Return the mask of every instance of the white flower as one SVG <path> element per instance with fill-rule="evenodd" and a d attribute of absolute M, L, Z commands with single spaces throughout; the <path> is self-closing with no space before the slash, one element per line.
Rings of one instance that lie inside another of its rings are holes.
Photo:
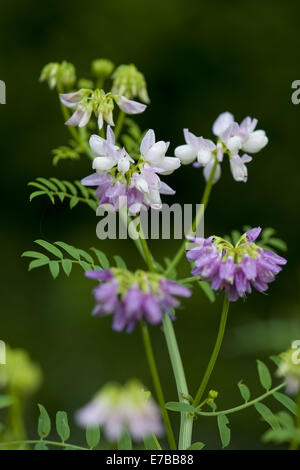
<path fill-rule="evenodd" d="M 221 136 L 226 130 L 234 121 L 234 117 L 231 113 L 227 112 L 222 112 L 215 121 L 212 128 L 213 132 L 216 136 Z"/>
<path fill-rule="evenodd" d="M 155 172 L 163 175 L 167 175 L 171 174 L 180 167 L 180 159 L 175 157 L 169 157 L 165 155 L 167 151 L 169 146 L 169 142 L 159 141 L 155 143 L 155 136 L 154 132 L 151 128 L 146 134 L 143 139 L 140 146 L 140 150 L 142 155 L 146 161 L 151 167 L 155 168 Z"/>
<path fill-rule="evenodd" d="M 252 153 L 256 153 L 258 152 L 266 146 L 268 142 L 268 139 L 265 133 L 265 131 L 261 130 L 257 130 L 255 131 L 250 133 L 248 137 L 245 142 L 244 142 L 242 147 L 244 151 Z"/>
<path fill-rule="evenodd" d="M 230 160 L 230 166 L 233 177 L 236 181 L 241 182 L 247 182 L 248 174 L 247 168 L 245 164 L 249 162 L 253 159 L 249 155 L 245 154 L 241 157 L 237 155 L 233 156 Z"/>

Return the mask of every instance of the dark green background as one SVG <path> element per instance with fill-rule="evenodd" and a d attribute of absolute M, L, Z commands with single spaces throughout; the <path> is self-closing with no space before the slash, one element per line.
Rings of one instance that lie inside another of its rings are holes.
<path fill-rule="evenodd" d="M 44 370 L 44 385 L 27 407 L 29 435 L 35 436 L 36 400 L 47 406 L 52 415 L 58 409 L 67 409 L 71 415 L 103 384 L 110 379 L 123 381 L 134 376 L 140 377 L 147 386 L 152 387 L 144 357 L 139 328 L 131 335 L 111 332 L 111 319 L 95 319 L 90 316 L 93 300 L 91 294 L 92 282 L 84 278 L 81 268 L 75 269 L 69 281 L 62 275 L 54 282 L 45 268 L 27 273 L 27 260 L 19 258 L 22 251 L 34 248 L 33 239 L 44 238 L 50 241 L 62 240 L 84 249 L 96 245 L 111 255 L 120 253 L 132 268 L 142 265 L 130 242 L 100 242 L 95 235 L 96 219 L 88 207 L 78 206 L 72 211 L 59 203 L 53 207 L 47 199 L 37 199 L 29 203 L 27 182 L 38 176 L 55 176 L 67 179 L 78 179 L 90 173 L 90 161 L 64 162 L 54 169 L 51 163 L 51 149 L 66 143 L 69 136 L 61 118 L 56 94 L 37 82 L 44 63 L 66 59 L 76 65 L 79 76 L 87 74 L 92 58 L 109 57 L 117 64 L 134 62 L 146 76 L 152 104 L 139 119 L 140 126 L 154 128 L 159 138 L 171 141 L 171 150 L 183 142 L 182 127 L 188 127 L 197 134 L 210 138 L 212 123 L 219 113 L 226 110 L 233 112 L 239 121 L 247 115 L 259 118 L 259 127 L 266 130 L 271 143 L 249 164 L 248 184 L 236 183 L 232 178 L 226 161 L 223 165 L 223 177 L 215 187 L 205 219 L 206 234 L 223 234 L 247 224 L 276 227 L 280 237 L 287 241 L 289 263 L 265 296 L 254 292 L 245 303 L 240 301 L 232 305 L 223 349 L 209 386 L 220 391 L 219 407 L 228 407 L 240 401 L 236 385 L 241 378 L 251 386 L 254 395 L 260 393 L 254 360 L 284 350 L 292 340 L 300 337 L 299 315 L 298 206 L 300 158 L 299 151 L 300 108 L 291 103 L 291 82 L 300 78 L 299 6 L 297 2 L 263 1 L 189 1 L 185 0 L 119 1 L 19 1 L 1 2 L 0 28 L 1 66 L 0 78 L 7 84 L 7 104 L 0 107 L 1 133 L 1 271 L 1 338 L 14 347 L 25 347 Z M 220 299 L 212 306 L 196 288 L 193 298 L 184 302 L 185 309 L 180 311 L 175 325 L 190 386 L 191 394 L 195 392 L 213 345 L 220 311 Z M 253 449 L 261 447 L 260 438 L 266 427 L 252 408 L 239 415 L 232 415 L 232 449 Z M 201 171 L 188 166 L 166 179 L 177 190 L 176 201 L 195 203 L 200 200 L 204 185 Z M 167 400 L 176 400 L 176 394 L 163 336 L 159 328 L 150 328 Z M 208 448 L 220 448 L 215 421 L 207 419 L 195 423 L 195 439 L 204 441 Z M 175 242 L 150 243 L 157 257 L 172 256 L 177 246 Z M 80 439 L 82 434 L 74 425 L 74 439 Z"/>

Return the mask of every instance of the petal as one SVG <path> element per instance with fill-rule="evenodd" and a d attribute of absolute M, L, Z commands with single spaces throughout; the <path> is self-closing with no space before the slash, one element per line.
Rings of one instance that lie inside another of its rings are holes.
<path fill-rule="evenodd" d="M 101 137 L 95 134 L 94 134 L 90 137 L 89 142 L 89 144 L 93 153 L 96 157 L 104 156 L 106 153 L 105 140 Z"/>
<path fill-rule="evenodd" d="M 190 145 L 185 144 L 187 145 L 182 145 L 175 148 L 175 156 L 179 158 L 180 159 L 182 164 L 187 164 L 192 163 L 195 159 L 197 155 L 197 150 L 195 150 L 195 148 Z"/>
<path fill-rule="evenodd" d="M 144 112 L 147 106 L 147 105 L 131 100 L 130 100 L 123 96 L 119 96 L 117 99 L 117 103 L 121 110 L 128 114 L 138 114 Z"/>
<path fill-rule="evenodd" d="M 234 122 L 234 117 L 231 113 L 227 112 L 222 112 L 215 121 L 212 129 L 214 134 L 218 136 L 219 136 L 228 128 L 230 124 Z"/>
<path fill-rule="evenodd" d="M 140 151 L 142 155 L 146 155 L 148 151 L 155 143 L 155 134 L 153 130 L 151 129 L 149 129 L 142 140 L 140 147 Z"/>

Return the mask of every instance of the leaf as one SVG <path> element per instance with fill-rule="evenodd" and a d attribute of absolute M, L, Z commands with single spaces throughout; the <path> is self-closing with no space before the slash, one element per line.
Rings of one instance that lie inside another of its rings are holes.
<path fill-rule="evenodd" d="M 96 447 L 99 444 L 100 440 L 100 428 L 98 427 L 88 427 L 86 430 L 86 441 L 90 449 L 92 449 Z"/>
<path fill-rule="evenodd" d="M 205 446 L 205 444 L 201 442 L 196 442 L 194 443 L 186 449 L 189 450 L 202 450 Z"/>
<path fill-rule="evenodd" d="M 208 282 L 200 281 L 198 283 L 200 287 L 206 295 L 210 301 L 211 303 L 215 302 L 215 294 L 213 290 L 209 287 L 209 283 Z"/>
<path fill-rule="evenodd" d="M 127 269 L 126 263 L 125 262 L 120 256 L 116 255 L 113 257 L 116 263 L 116 266 L 119 268 L 123 269 Z"/>
<path fill-rule="evenodd" d="M 11 404 L 13 400 L 11 399 L 13 398 L 8 395 L 0 395 L 0 409 L 3 408 L 9 407 Z"/>
<path fill-rule="evenodd" d="M 61 181 L 56 178 L 53 177 L 49 179 L 52 180 L 63 193 L 66 193 L 67 192 L 67 188 L 65 186 L 62 182 L 63 181 Z"/>
<path fill-rule="evenodd" d="M 41 439 L 46 438 L 49 434 L 51 430 L 51 421 L 47 412 L 45 408 L 40 404 L 38 404 L 39 409 L 40 413 L 38 421 L 38 434 Z"/>
<path fill-rule="evenodd" d="M 242 398 L 246 401 L 244 402 L 248 402 L 251 396 L 251 394 L 249 388 L 244 384 L 240 382 L 239 384 L 238 382 L 238 385 Z"/>
<path fill-rule="evenodd" d="M 266 241 L 273 235 L 276 233 L 276 230 L 272 228 L 265 228 L 262 232 L 261 237 L 262 235 L 262 238 Z"/>
<path fill-rule="evenodd" d="M 81 258 L 83 258 L 91 264 L 94 264 L 94 260 L 93 259 L 86 251 L 79 249 L 78 248 L 78 253 L 79 253 Z"/>
<path fill-rule="evenodd" d="M 77 249 L 74 247 L 64 242 L 63 242 L 57 241 L 59 242 L 55 242 L 55 245 L 57 245 L 65 250 L 68 254 L 74 258 L 74 259 L 79 260 L 80 257 Z"/>
<path fill-rule="evenodd" d="M 295 415 L 297 415 L 297 406 L 296 404 L 291 398 L 284 394 L 279 392 L 275 392 L 273 395 L 275 399 L 283 405 L 290 411 Z"/>
<path fill-rule="evenodd" d="M 276 238 L 271 238 L 268 240 L 268 244 L 276 248 L 277 248 L 282 251 L 287 251 L 287 244 L 283 240 Z"/>
<path fill-rule="evenodd" d="M 36 243 L 41 246 L 48 251 L 59 258 L 63 258 L 62 252 L 56 247 L 50 243 L 44 240 L 35 240 L 35 244 Z"/>
<path fill-rule="evenodd" d="M 224 448 L 228 446 L 230 442 L 231 436 L 231 431 L 229 427 L 228 428 L 229 421 L 226 415 L 224 414 L 219 414 L 217 418 L 218 426 L 223 449 Z"/>
<path fill-rule="evenodd" d="M 181 402 L 169 402 L 164 406 L 169 410 L 179 412 L 198 412 L 198 409 L 187 403 Z"/>
<path fill-rule="evenodd" d="M 241 236 L 241 233 L 239 231 L 235 230 L 231 232 L 231 236 L 233 245 L 236 245 L 239 240 Z"/>
<path fill-rule="evenodd" d="M 275 365 L 279 366 L 281 362 L 281 359 L 277 356 L 272 355 L 271 357 L 270 355 L 270 359 L 275 363 Z"/>
<path fill-rule="evenodd" d="M 92 266 L 86 262 L 85 261 L 81 261 L 80 259 L 79 263 L 81 267 L 82 267 L 84 271 L 88 271 L 94 268 L 92 267 L 94 266 Z"/>
<path fill-rule="evenodd" d="M 80 185 L 82 184 L 78 181 L 73 182 L 75 183 L 81 192 L 82 196 L 87 199 L 89 198 L 89 194 L 87 189 L 82 185 Z"/>
<path fill-rule="evenodd" d="M 48 450 L 48 448 L 46 444 L 42 441 L 37 443 L 36 443 L 34 447 L 34 450 Z"/>
<path fill-rule="evenodd" d="M 98 259 L 100 264 L 104 269 L 108 269 L 110 266 L 110 265 L 109 261 L 106 255 L 101 251 L 94 248 L 91 248 L 92 251 L 94 251 Z"/>
<path fill-rule="evenodd" d="M 56 429 L 58 434 L 62 441 L 63 442 L 67 441 L 69 439 L 70 435 L 70 429 L 69 427 L 67 413 L 63 411 L 58 411 L 56 415 Z"/>
<path fill-rule="evenodd" d="M 268 407 L 262 403 L 261 404 L 260 402 L 255 404 L 255 407 L 257 411 L 262 417 L 270 426 L 272 429 L 276 431 L 276 430 L 280 429 L 280 426 L 277 418 L 276 417 Z"/>
<path fill-rule="evenodd" d="M 50 189 L 51 190 L 55 192 L 57 191 L 57 187 L 50 181 L 45 178 L 41 177 L 39 177 L 35 179 L 40 182 Z"/>
<path fill-rule="evenodd" d="M 73 264 L 71 260 L 67 259 L 63 259 L 62 262 L 62 267 L 66 275 L 69 277 L 70 274 L 72 269 Z"/>
<path fill-rule="evenodd" d="M 270 389 L 272 385 L 272 380 L 271 375 L 268 368 L 267 367 L 262 361 L 258 360 L 257 361 L 257 365 L 259 377 L 261 384 L 267 391 L 270 390 Z"/>
<path fill-rule="evenodd" d="M 49 267 L 51 274 L 54 279 L 56 279 L 59 274 L 60 269 L 58 261 L 50 261 L 49 263 Z"/>
<path fill-rule="evenodd" d="M 49 260 L 49 259 L 45 254 L 33 251 L 26 251 L 20 256 L 25 257 L 29 257 L 41 259 L 45 259 Z"/>
<path fill-rule="evenodd" d="M 70 209 L 72 209 L 77 205 L 79 201 L 78 197 L 74 196 L 72 196 L 72 198 L 70 200 Z"/>
<path fill-rule="evenodd" d="M 132 450 L 132 442 L 131 437 L 128 431 L 126 430 L 124 430 L 117 444 L 118 450 Z"/>
<path fill-rule="evenodd" d="M 76 188 L 71 182 L 67 181 L 63 181 L 63 184 L 68 188 L 72 195 L 77 196 L 78 192 Z"/>
<path fill-rule="evenodd" d="M 49 263 L 49 259 L 37 259 L 31 262 L 30 261 L 29 268 L 28 266 L 29 271 L 35 268 L 37 268 L 45 265 Z"/>
<path fill-rule="evenodd" d="M 155 435 L 153 434 L 149 435 L 144 437 L 144 443 L 146 450 L 161 450 L 161 447 Z"/>
<path fill-rule="evenodd" d="M 35 191 L 31 193 L 29 198 L 30 202 L 36 197 L 38 197 L 38 196 L 47 194 L 47 191 L 39 190 L 41 191 Z"/>

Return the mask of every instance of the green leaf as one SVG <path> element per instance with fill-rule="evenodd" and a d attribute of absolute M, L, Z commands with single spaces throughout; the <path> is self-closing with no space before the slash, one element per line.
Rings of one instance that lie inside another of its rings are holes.
<path fill-rule="evenodd" d="M 200 287 L 206 295 L 210 301 L 211 303 L 215 302 L 215 294 L 213 290 L 209 287 L 209 283 L 208 282 L 200 281 L 198 283 Z"/>
<path fill-rule="evenodd" d="M 0 395 L 0 409 L 3 408 L 9 407 L 11 404 L 13 400 L 11 399 L 13 398 L 8 395 Z"/>
<path fill-rule="evenodd" d="M 259 377 L 261 384 L 267 391 L 270 390 L 270 389 L 272 385 L 272 380 L 271 375 L 268 368 L 267 367 L 262 361 L 258 360 L 257 361 L 257 366 Z"/>
<path fill-rule="evenodd" d="M 48 251 L 59 258 L 62 258 L 63 256 L 61 251 L 55 246 L 48 242 L 44 240 L 35 240 L 35 244 L 36 243 L 41 246 Z"/>
<path fill-rule="evenodd" d="M 89 194 L 87 189 L 82 185 L 80 185 L 82 184 L 78 181 L 73 182 L 75 183 L 81 192 L 82 196 L 87 199 L 89 198 Z"/>
<path fill-rule="evenodd" d="M 110 265 L 109 261 L 106 255 L 101 251 L 94 248 L 91 248 L 92 251 L 94 251 L 98 259 L 100 264 L 104 269 L 108 269 L 110 266 Z"/>
<path fill-rule="evenodd" d="M 24 257 L 28 257 L 41 259 L 45 259 L 49 260 L 49 259 L 45 254 L 33 251 L 26 251 L 20 256 Z"/>
<path fill-rule="evenodd" d="M 63 259 L 62 262 L 62 267 L 66 275 L 69 277 L 70 274 L 72 269 L 73 264 L 71 260 L 67 259 Z"/>
<path fill-rule="evenodd" d="M 34 450 L 48 450 L 48 448 L 46 444 L 42 441 L 37 443 L 36 443 L 34 447 Z"/>
<path fill-rule="evenodd" d="M 187 403 L 181 402 L 169 402 L 164 406 L 169 410 L 179 412 L 196 412 L 198 411 L 197 408 L 196 408 L 191 405 Z"/>
<path fill-rule="evenodd" d="M 39 190 L 41 191 L 35 191 L 31 193 L 29 198 L 30 202 L 36 197 L 47 194 L 47 191 Z"/>
<path fill-rule="evenodd" d="M 263 237 L 261 238 L 265 240 L 263 241 L 265 241 L 271 237 L 276 233 L 276 230 L 272 228 L 265 228 L 262 232 L 261 236 Z"/>
<path fill-rule="evenodd" d="M 217 416 L 217 421 L 223 449 L 224 448 L 228 446 L 230 442 L 231 436 L 231 431 L 229 427 L 228 428 L 229 421 L 226 415 L 225 414 L 221 414 Z"/>
<path fill-rule="evenodd" d="M 96 447 L 99 444 L 100 440 L 100 428 L 98 427 L 88 427 L 86 430 L 86 441 L 90 449 L 92 449 Z"/>
<path fill-rule="evenodd" d="M 86 201 L 89 206 L 90 206 L 93 211 L 96 211 L 98 206 L 97 202 L 95 200 L 89 199 Z"/>
<path fill-rule="evenodd" d="M 131 437 L 128 431 L 126 430 L 124 430 L 117 444 L 118 450 L 132 450 L 132 442 Z"/>
<path fill-rule="evenodd" d="M 51 261 L 50 260 L 49 265 L 50 272 L 53 278 L 56 279 L 59 273 L 60 269 L 59 262 L 57 261 Z"/>
<path fill-rule="evenodd" d="M 93 259 L 86 251 L 79 249 L 78 248 L 78 253 L 79 253 L 81 258 L 83 258 L 91 264 L 94 264 L 94 260 Z"/>
<path fill-rule="evenodd" d="M 287 245 L 283 240 L 276 238 L 270 238 L 267 243 L 275 248 L 277 248 L 282 251 L 287 251 Z"/>
<path fill-rule="evenodd" d="M 276 417 L 268 407 L 262 403 L 259 402 L 254 405 L 257 411 L 262 417 L 270 426 L 272 429 L 276 431 L 276 430 L 280 429 L 280 426 L 277 418 Z"/>
<path fill-rule="evenodd" d="M 272 355 L 271 357 L 270 355 L 270 359 L 275 363 L 275 365 L 279 366 L 281 362 L 281 359 L 277 356 Z"/>
<path fill-rule="evenodd" d="M 94 268 L 92 267 L 94 266 L 92 266 L 88 263 L 84 261 L 81 261 L 80 259 L 79 263 L 81 267 L 82 267 L 84 271 L 88 271 Z"/>
<path fill-rule="evenodd" d="M 70 209 L 72 209 L 77 205 L 79 201 L 78 197 L 74 196 L 72 196 L 72 198 L 70 200 Z"/>
<path fill-rule="evenodd" d="M 40 413 L 38 421 L 38 434 L 41 439 L 46 438 L 49 434 L 51 430 L 51 421 L 47 412 L 45 408 L 40 404 L 38 404 L 39 409 Z"/>
<path fill-rule="evenodd" d="M 125 262 L 120 256 L 116 255 L 113 257 L 116 263 L 116 266 L 119 268 L 123 269 L 127 269 L 126 263 Z"/>
<path fill-rule="evenodd" d="M 155 435 L 153 434 L 149 435 L 144 437 L 144 443 L 146 450 L 161 450 L 161 447 Z"/>
<path fill-rule="evenodd" d="M 56 178 L 53 177 L 49 179 L 52 180 L 63 193 L 66 193 L 67 192 L 67 188 L 65 186 L 62 182 L 63 181 L 61 181 Z"/>
<path fill-rule="evenodd" d="M 186 449 L 189 450 L 202 450 L 205 446 L 205 444 L 201 442 L 198 442 L 194 443 Z"/>
<path fill-rule="evenodd" d="M 241 236 L 241 233 L 239 231 L 235 230 L 231 232 L 231 236 L 233 245 L 236 245 L 239 240 Z"/>
<path fill-rule="evenodd" d="M 36 182 L 29 182 L 28 185 L 29 186 L 35 187 L 44 191 L 45 191 L 46 194 L 48 194 L 49 190 L 48 188 Z"/>
<path fill-rule="evenodd" d="M 72 195 L 77 196 L 78 192 L 76 188 L 71 182 L 67 181 L 63 181 L 63 184 L 68 188 Z"/>
<path fill-rule="evenodd" d="M 283 405 L 290 411 L 295 415 L 297 415 L 297 406 L 296 404 L 291 398 L 284 394 L 279 392 L 275 392 L 273 395 L 275 399 Z"/>
<path fill-rule="evenodd" d="M 45 265 L 49 263 L 49 259 L 38 259 L 31 262 L 30 261 L 29 267 L 29 271 L 35 268 L 37 268 Z"/>
<path fill-rule="evenodd" d="M 64 249 L 68 254 L 74 258 L 74 259 L 79 260 L 80 257 L 77 249 L 74 247 L 64 242 L 63 242 L 57 241 L 59 242 L 55 242 L 55 246 L 56 245 Z"/>
<path fill-rule="evenodd" d="M 57 187 L 50 181 L 45 178 L 41 177 L 39 177 L 35 179 L 40 182 L 50 189 L 51 190 L 55 192 L 57 191 Z"/>
<path fill-rule="evenodd" d="M 56 415 L 56 429 L 58 434 L 62 441 L 63 442 L 67 441 L 69 439 L 70 435 L 70 429 L 69 427 L 67 413 L 63 411 L 58 411 Z"/>
<path fill-rule="evenodd" d="M 242 398 L 246 401 L 244 402 L 248 402 L 251 396 L 251 394 L 249 388 L 244 384 L 240 382 L 239 384 L 238 382 L 238 385 Z"/>

